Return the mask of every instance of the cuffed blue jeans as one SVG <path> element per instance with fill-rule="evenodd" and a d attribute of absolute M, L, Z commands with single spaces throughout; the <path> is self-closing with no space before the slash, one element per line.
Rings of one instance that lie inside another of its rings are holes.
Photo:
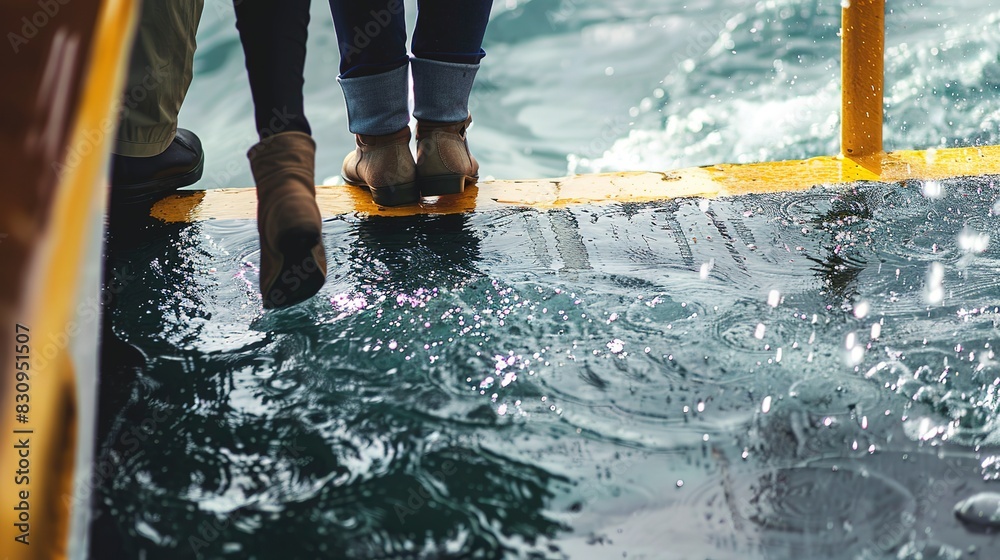
<path fill-rule="evenodd" d="M 347 99 L 351 131 L 360 134 L 385 134 L 405 127 L 409 117 L 399 126 L 406 107 L 405 71 L 398 70 L 408 64 L 403 0 L 330 0 L 341 57 L 339 78 Z M 262 138 L 283 131 L 295 130 L 312 134 L 304 114 L 302 89 L 310 0 L 234 0 L 238 28 L 243 46 L 254 104 L 257 130 Z M 418 118 L 450 122 L 466 103 L 478 63 L 485 55 L 482 44 L 493 0 L 418 0 L 418 14 L 411 45 L 414 60 L 432 61 L 423 65 L 424 80 L 414 76 L 415 98 L 436 99 L 442 84 L 455 84 L 446 90 L 453 98 L 438 100 L 444 111 L 426 104 L 414 108 Z M 422 107 L 427 115 L 421 116 Z"/>

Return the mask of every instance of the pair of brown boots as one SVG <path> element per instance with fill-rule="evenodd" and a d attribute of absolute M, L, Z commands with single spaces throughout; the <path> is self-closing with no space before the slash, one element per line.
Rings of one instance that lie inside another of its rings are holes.
<path fill-rule="evenodd" d="M 471 123 L 471 115 L 466 120 L 452 123 L 442 123 L 418 120 L 416 128 L 416 162 L 409 148 L 411 136 L 409 127 L 387 135 L 356 135 L 357 148 L 344 159 L 342 170 L 343 179 L 349 184 L 368 188 L 375 203 L 384 206 L 396 206 L 415 203 L 422 197 L 436 196 L 462 193 L 466 186 L 474 184 L 478 178 L 478 163 L 469 150 L 466 137 L 467 128 Z"/>
<path fill-rule="evenodd" d="M 260 286 L 264 307 L 268 309 L 291 306 L 313 296 L 324 284 L 327 272 L 324 246 L 322 242 L 322 221 L 315 197 L 315 143 L 310 135 L 300 132 L 284 132 L 266 138 L 247 152 L 258 196 L 257 221 L 261 251 Z M 466 185 L 474 184 L 478 177 L 478 164 L 469 151 L 465 136 L 471 117 L 459 123 L 436 123 L 417 121 L 417 159 L 415 163 L 409 148 L 410 132 L 408 127 L 393 134 L 378 136 L 356 135 L 357 149 L 345 158 L 342 174 L 348 183 L 369 188 L 376 203 L 387 207 L 418 202 L 420 197 L 461 193 Z"/>

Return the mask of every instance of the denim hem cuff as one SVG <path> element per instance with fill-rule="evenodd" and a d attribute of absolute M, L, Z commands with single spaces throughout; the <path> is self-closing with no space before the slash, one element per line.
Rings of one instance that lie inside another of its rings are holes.
<path fill-rule="evenodd" d="M 469 115 L 469 99 L 479 64 L 460 64 L 413 57 L 410 61 L 413 76 L 414 96 L 414 117 L 421 120 L 440 122 L 457 122 L 465 120 Z"/>
<path fill-rule="evenodd" d="M 409 125 L 408 92 L 408 65 L 404 65 L 399 68 L 378 74 L 352 78 L 338 78 L 346 100 L 349 128 L 352 133 L 368 135 L 384 135 L 399 131 Z"/>

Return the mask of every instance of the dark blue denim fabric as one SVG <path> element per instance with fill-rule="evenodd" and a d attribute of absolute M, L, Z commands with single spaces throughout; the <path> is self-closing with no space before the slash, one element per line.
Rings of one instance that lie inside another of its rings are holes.
<path fill-rule="evenodd" d="M 402 0 L 329 0 L 337 33 L 341 57 L 340 71 L 342 79 L 382 73 L 404 65 L 407 61 L 405 20 Z M 413 56 L 445 62 L 476 64 L 485 56 L 482 44 L 493 0 L 418 0 L 417 17 L 411 47 Z"/>

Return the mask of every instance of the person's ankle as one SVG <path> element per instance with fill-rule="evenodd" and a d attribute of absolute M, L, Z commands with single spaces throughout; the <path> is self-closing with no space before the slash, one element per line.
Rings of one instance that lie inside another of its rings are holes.
<path fill-rule="evenodd" d="M 458 135 L 464 139 L 468 128 L 472 122 L 472 118 L 470 114 L 469 116 L 462 120 L 452 121 L 447 122 L 424 119 L 417 119 L 416 132 L 416 139 L 418 142 L 432 134 L 434 131 L 440 131 Z"/>
<path fill-rule="evenodd" d="M 478 179 L 479 164 L 469 149 L 466 136 L 471 119 L 470 115 L 464 120 L 453 122 L 440 122 L 424 120 L 417 120 L 417 165 L 418 187 L 422 196 L 439 196 L 464 192 L 465 187 L 476 183 Z"/>
<path fill-rule="evenodd" d="M 345 182 L 351 185 L 368 188 L 375 203 L 382 206 L 397 206 L 419 202 L 419 192 L 416 186 L 416 166 L 409 144 L 411 136 L 410 130 L 408 126 L 390 134 L 378 135 L 356 134 L 356 148 L 346 155 L 342 167 L 342 176 Z"/>

